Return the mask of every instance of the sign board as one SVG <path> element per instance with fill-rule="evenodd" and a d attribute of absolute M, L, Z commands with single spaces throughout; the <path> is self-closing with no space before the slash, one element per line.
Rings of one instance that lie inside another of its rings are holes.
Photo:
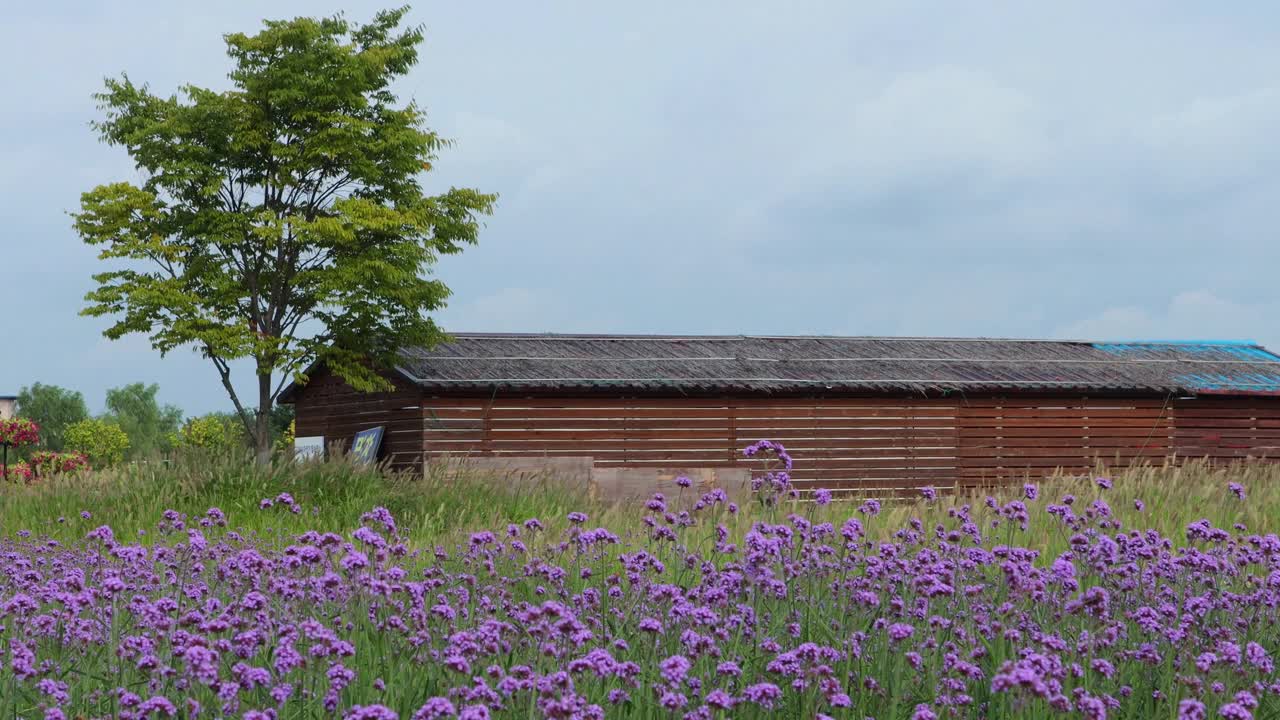
<path fill-rule="evenodd" d="M 351 457 L 354 462 L 364 464 L 371 464 L 376 462 L 384 432 L 384 428 L 380 426 L 356 433 L 351 449 Z"/>
<path fill-rule="evenodd" d="M 309 459 L 316 459 L 323 458 L 325 447 L 325 440 L 323 436 L 311 436 L 309 437 L 296 437 L 294 441 L 294 460 L 300 462 Z"/>

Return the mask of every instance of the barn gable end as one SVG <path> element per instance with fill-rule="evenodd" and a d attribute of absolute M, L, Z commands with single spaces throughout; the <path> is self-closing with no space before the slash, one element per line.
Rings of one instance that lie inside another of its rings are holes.
<path fill-rule="evenodd" d="M 356 433 L 375 427 L 385 427 L 380 458 L 389 461 L 395 469 L 404 470 L 421 467 L 423 460 L 422 445 L 421 392 L 415 385 L 394 374 L 386 376 L 396 387 L 393 391 L 368 393 L 357 391 L 327 369 L 321 367 L 313 370 L 306 386 L 283 395 L 295 406 L 295 433 L 297 437 L 322 437 L 327 446 L 337 445 L 347 451 Z"/>

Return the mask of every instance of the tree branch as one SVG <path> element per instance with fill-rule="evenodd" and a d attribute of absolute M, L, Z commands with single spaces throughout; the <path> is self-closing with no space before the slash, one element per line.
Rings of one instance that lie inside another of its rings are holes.
<path fill-rule="evenodd" d="M 255 428 L 250 425 L 244 408 L 231 381 L 229 364 L 214 353 L 210 345 L 204 345 L 206 355 L 213 361 L 219 373 L 223 386 L 227 390 L 239 417 L 249 435 L 254 436 Z"/>

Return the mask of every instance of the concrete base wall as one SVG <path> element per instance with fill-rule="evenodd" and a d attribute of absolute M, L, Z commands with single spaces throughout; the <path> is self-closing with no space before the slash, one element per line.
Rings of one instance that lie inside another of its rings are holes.
<path fill-rule="evenodd" d="M 750 475 L 746 468 L 624 468 L 594 468 L 593 481 L 595 497 L 608 502 L 647 498 L 656 492 L 661 492 L 670 499 L 679 497 L 683 493 L 693 499 L 714 488 L 723 488 L 732 500 L 741 502 L 750 491 Z M 691 488 L 681 489 L 675 481 L 679 476 L 687 476 L 692 482 Z"/>

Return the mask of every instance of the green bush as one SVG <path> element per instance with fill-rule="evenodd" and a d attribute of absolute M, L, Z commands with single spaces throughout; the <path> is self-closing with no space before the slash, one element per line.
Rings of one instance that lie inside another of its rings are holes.
<path fill-rule="evenodd" d="M 89 419 L 67 426 L 65 434 L 65 445 L 68 450 L 80 452 L 86 455 L 94 467 L 106 467 L 119 462 L 130 445 L 129 437 L 118 424 L 103 419 Z"/>
<path fill-rule="evenodd" d="M 63 453 L 47 451 L 40 451 L 32 454 L 29 463 L 30 468 L 36 477 L 47 478 L 62 474 L 69 474 L 89 470 L 88 458 L 82 453 L 76 452 Z"/>
<path fill-rule="evenodd" d="M 184 423 L 177 436 L 175 445 L 188 448 L 200 448 L 220 451 L 243 445 L 244 429 L 240 422 L 232 416 L 221 414 L 210 414 L 203 416 L 190 418 Z"/>

